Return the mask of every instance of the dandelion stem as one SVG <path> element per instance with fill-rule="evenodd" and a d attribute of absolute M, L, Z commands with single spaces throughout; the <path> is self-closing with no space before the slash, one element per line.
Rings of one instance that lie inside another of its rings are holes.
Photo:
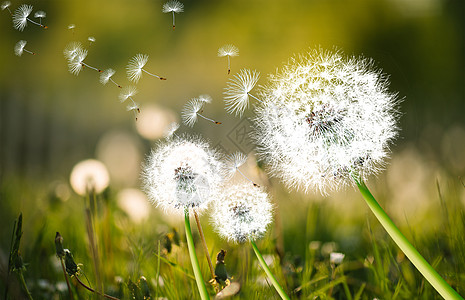
<path fill-rule="evenodd" d="M 140 70 L 151 76 L 159 78 L 161 80 L 166 80 L 166 78 L 162 77 L 159 76 L 149 72 L 143 69 Z"/>
<path fill-rule="evenodd" d="M 85 284 L 80 280 L 78 276 L 74 276 L 74 277 L 78 282 L 80 284 L 86 289 L 92 292 L 109 299 L 115 300 L 119 300 L 121 299 L 102 293 L 101 293 L 93 289 Z"/>
<path fill-rule="evenodd" d="M 400 231 L 389 217 L 375 199 L 363 181 L 355 177 L 353 177 L 364 199 L 369 207 L 382 225 L 397 245 L 405 254 L 417 269 L 444 299 L 463 299 L 435 270 L 421 255 L 410 243 Z"/>
<path fill-rule="evenodd" d="M 253 95 L 249 93 L 247 93 L 248 95 L 258 101 L 262 104 L 263 104 L 263 101 L 262 101 Z"/>
<path fill-rule="evenodd" d="M 254 185 L 254 186 L 259 187 L 259 185 L 254 182 L 250 179 L 241 171 L 240 170 L 240 169 L 236 167 L 236 169 L 243 177 Z"/>
<path fill-rule="evenodd" d="M 119 88 L 121 88 L 123 87 L 118 84 L 110 77 L 109 80 L 113 83 Z"/>
<path fill-rule="evenodd" d="M 33 55 L 35 55 L 37 54 L 26 49 L 23 49 L 23 51 Z"/>
<path fill-rule="evenodd" d="M 260 263 L 266 274 L 271 281 L 276 290 L 283 300 L 284 299 L 290 300 L 289 296 L 287 295 L 274 276 L 266 263 L 263 257 L 259 251 L 255 243 L 252 239 L 249 239 L 252 245 L 254 251 Z"/>
<path fill-rule="evenodd" d="M 91 66 L 83 62 L 81 62 L 82 65 L 94 70 L 101 73 L 103 72 L 102 70 Z"/>
<path fill-rule="evenodd" d="M 27 297 L 29 300 L 33 300 L 32 296 L 29 291 L 27 287 L 26 282 L 25 282 L 22 270 L 18 270 L 18 275 L 21 285 L 26 293 Z"/>
<path fill-rule="evenodd" d="M 173 20 L 173 30 L 175 30 L 175 13 L 173 10 L 172 14 Z"/>
<path fill-rule="evenodd" d="M 228 74 L 230 74 L 230 56 L 229 55 L 227 56 L 228 62 Z"/>
<path fill-rule="evenodd" d="M 159 280 L 160 270 L 161 261 L 160 258 L 160 240 L 158 240 L 158 247 L 157 264 L 156 281 L 157 285 L 156 283 L 155 299 L 158 299 Z"/>
<path fill-rule="evenodd" d="M 216 278 L 215 277 L 215 274 L 207 245 L 205 239 L 201 224 L 197 213 L 196 210 L 193 210 L 196 222 L 200 237 L 201 237 L 202 244 L 206 257 L 209 267 L 212 279 Z"/>
<path fill-rule="evenodd" d="M 32 23 L 45 29 L 49 28 L 48 27 L 48 26 L 43 25 L 32 20 L 28 18 L 27 19 L 28 21 Z"/>
<path fill-rule="evenodd" d="M 60 260 L 63 271 L 67 286 L 69 294 L 69 296 L 70 300 L 73 300 L 73 297 L 70 285 L 68 278 L 63 260 L 63 257 L 60 257 Z"/>
<path fill-rule="evenodd" d="M 190 258 L 194 273 L 198 289 L 202 300 L 210 299 L 202 276 L 198 260 L 196 256 L 194 243 L 191 230 L 189 218 L 189 210 L 185 208 L 185 224 L 186 236 L 188 247 Z"/>
<path fill-rule="evenodd" d="M 206 120 L 218 125 L 222 124 L 222 123 L 206 117 L 201 114 L 197 112 L 197 115 L 201 117 Z"/>

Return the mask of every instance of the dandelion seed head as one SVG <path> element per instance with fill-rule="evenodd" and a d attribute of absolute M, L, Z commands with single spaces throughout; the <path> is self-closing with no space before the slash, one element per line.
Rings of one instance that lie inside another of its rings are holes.
<path fill-rule="evenodd" d="M 34 17 L 37 18 L 44 18 L 46 17 L 46 13 L 43 11 L 37 11 L 36 13 L 35 11 Z"/>
<path fill-rule="evenodd" d="M 70 30 L 72 30 L 77 26 L 74 24 L 70 24 L 66 27 Z"/>
<path fill-rule="evenodd" d="M 68 66 L 69 72 L 77 76 L 83 68 L 83 62 L 87 55 L 88 51 L 82 48 L 78 48 L 73 54 L 74 56 L 71 55 L 70 57 L 74 57 L 68 60 Z"/>
<path fill-rule="evenodd" d="M 198 137 L 182 136 L 160 142 L 156 148 L 150 154 L 143 169 L 142 177 L 144 184 L 144 188 L 151 202 L 165 210 L 182 214 L 184 209 L 195 208 L 200 212 L 205 209 L 210 201 L 217 198 L 220 192 L 223 179 L 221 174 L 222 164 L 217 153 L 204 141 Z"/>
<path fill-rule="evenodd" d="M 246 155 L 240 152 L 236 152 L 232 154 L 228 156 L 227 156 L 225 164 L 225 174 L 227 178 L 232 178 L 237 171 L 237 169 L 245 163 L 247 159 Z"/>
<path fill-rule="evenodd" d="M 234 113 L 237 115 L 242 115 L 244 111 L 248 106 L 249 102 L 249 93 L 254 87 L 259 79 L 260 73 L 254 70 L 252 71 L 248 69 L 241 69 L 238 74 L 235 74 L 228 82 L 224 92 L 224 99 L 226 103 L 226 110 L 230 113 Z"/>
<path fill-rule="evenodd" d="M 183 12 L 184 5 L 180 2 L 176 0 L 170 0 L 163 5 L 163 10 L 162 8 L 163 13 L 168 13 L 172 12 L 177 13 Z"/>
<path fill-rule="evenodd" d="M 20 56 L 22 55 L 25 47 L 27 43 L 28 42 L 24 40 L 20 40 L 15 44 L 14 51 L 15 55 Z"/>
<path fill-rule="evenodd" d="M 255 240 L 261 238 L 266 232 L 268 226 L 272 220 L 272 205 L 269 200 L 267 194 L 262 188 L 256 187 L 252 187 L 247 183 L 243 183 L 228 187 L 222 193 L 218 200 L 214 201 L 212 217 L 212 222 L 216 230 L 221 237 L 231 242 L 242 243 L 250 239 Z"/>
<path fill-rule="evenodd" d="M 74 60 L 74 59 L 80 51 L 83 51 L 84 49 L 81 44 L 82 43 L 76 42 L 70 42 L 65 48 L 63 52 L 64 55 L 67 60 L 70 61 Z"/>
<path fill-rule="evenodd" d="M 196 123 L 198 116 L 197 114 L 203 109 L 203 106 L 205 102 L 202 101 L 197 98 L 192 98 L 194 99 L 189 100 L 184 106 L 181 112 L 181 116 L 183 123 L 187 126 L 191 127 Z"/>
<path fill-rule="evenodd" d="M 115 70 L 114 70 L 110 68 L 108 69 L 107 69 L 103 72 L 100 75 L 100 81 L 104 86 L 109 81 L 111 77 L 115 74 Z"/>
<path fill-rule="evenodd" d="M 231 57 L 238 56 L 239 54 L 239 49 L 235 46 L 231 44 L 228 44 L 223 46 L 218 49 L 218 56 L 221 57 L 229 56 Z"/>
<path fill-rule="evenodd" d="M 199 96 L 198 99 L 200 101 L 206 103 L 210 103 L 212 102 L 212 98 L 211 96 L 206 94 L 203 94 Z"/>
<path fill-rule="evenodd" d="M 3 10 L 4 10 L 8 8 L 9 6 L 10 8 L 11 2 L 9 1 L 5 1 L 3 2 L 2 3 L 0 7 L 2 11 Z"/>
<path fill-rule="evenodd" d="M 12 18 L 14 28 L 22 32 L 27 25 L 27 19 L 28 17 L 31 13 L 33 9 L 33 5 L 22 4 L 24 5 L 19 6 L 15 11 Z"/>
<path fill-rule="evenodd" d="M 110 179 L 108 171 L 105 165 L 101 162 L 97 160 L 93 159 L 89 159 L 80 162 L 74 166 L 72 171 L 70 175 L 70 182 L 71 186 L 76 193 L 84 197 L 91 189 L 96 193 L 100 193 L 109 185 Z"/>
<path fill-rule="evenodd" d="M 127 75 L 129 80 L 134 82 L 137 83 L 142 75 L 142 69 L 148 61 L 149 56 L 144 54 L 138 54 L 131 58 L 126 68 L 127 70 Z"/>
<path fill-rule="evenodd" d="M 140 105 L 138 103 L 134 102 L 135 103 L 128 104 L 126 108 L 127 111 L 131 111 L 138 112 L 140 111 Z"/>
<path fill-rule="evenodd" d="M 88 39 L 88 41 L 92 43 L 96 41 L 96 38 L 92 36 L 89 36 Z"/>
<path fill-rule="evenodd" d="M 136 87 L 134 86 L 125 86 L 119 96 L 119 99 L 121 103 L 126 101 L 128 99 L 132 97 L 138 93 L 138 91 Z"/>
<path fill-rule="evenodd" d="M 333 264 L 337 265 L 342 263 L 345 256 L 345 254 L 337 252 L 331 252 L 330 255 L 330 263 Z"/>
<path fill-rule="evenodd" d="M 364 180 L 370 175 L 380 171 L 389 152 L 389 146 L 397 134 L 397 95 L 389 92 L 386 77 L 379 71 L 374 69 L 372 60 L 362 58 L 345 58 L 338 52 L 315 50 L 305 55 L 294 58 L 275 75 L 270 75 L 269 83 L 261 92 L 262 105 L 256 108 L 255 128 L 254 139 L 258 146 L 258 152 L 261 159 L 268 163 L 272 174 L 282 179 L 288 187 L 300 189 L 304 191 L 316 190 L 324 194 L 328 191 L 354 184 L 353 176 L 358 176 Z"/>

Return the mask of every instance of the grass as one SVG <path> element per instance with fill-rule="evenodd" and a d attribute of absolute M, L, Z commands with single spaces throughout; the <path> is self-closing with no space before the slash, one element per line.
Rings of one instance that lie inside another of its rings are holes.
<path fill-rule="evenodd" d="M 331 206 L 326 198 L 323 202 L 301 201 L 308 196 L 297 196 L 287 201 L 284 192 L 276 188 L 277 209 L 276 225 L 257 245 L 270 269 L 291 299 L 441 299 L 392 241 L 369 211 L 361 218 Z M 192 269 L 182 219 L 173 220 L 154 208 L 147 220 L 139 224 L 133 222 L 116 204 L 116 190 L 108 189 L 96 198 L 94 221 L 95 237 L 100 259 L 100 269 L 104 293 L 127 300 L 132 297 L 136 299 L 163 297 L 170 299 L 200 299 Z M 87 233 L 85 199 L 73 194 L 68 201 L 62 201 L 38 183 L 26 186 L 20 179 L 3 180 L 1 187 L 2 208 L 0 214 L 2 221 L 0 254 L 0 294 L 4 296 L 8 262 L 4 259 L 10 251 L 10 242 L 15 220 L 22 211 L 23 217 L 20 250 L 26 269 L 22 273 L 33 299 L 70 299 L 60 262 L 56 255 L 54 241 L 57 230 L 63 237 L 63 246 L 71 251 L 81 271 L 80 279 L 90 287 L 97 289 L 92 257 Z M 461 198 L 465 188 L 456 177 L 437 184 L 436 194 L 432 195 L 433 205 L 420 216 L 416 215 L 416 226 L 410 226 L 408 220 L 398 227 L 446 281 L 462 296 L 465 292 L 465 216 Z M 280 298 L 264 273 L 250 245 L 233 245 L 219 239 L 209 224 L 208 213 L 200 217 L 213 263 L 220 249 L 226 249 L 225 265 L 232 282 L 240 283 L 240 291 L 232 299 L 276 299 Z M 210 274 L 196 227 L 191 227 L 201 272 L 211 298 L 215 295 L 213 286 L 207 282 Z M 9 276 L 9 299 L 17 299 L 25 296 L 17 277 Z M 75 279 L 70 278 L 74 299 L 96 299 L 90 292 L 78 286 Z M 329 260 L 329 253 L 336 251 L 346 255 L 342 264 L 334 265 Z M 349 236 L 337 233 L 346 228 L 354 228 Z M 363 201 L 359 195 L 346 201 Z"/>

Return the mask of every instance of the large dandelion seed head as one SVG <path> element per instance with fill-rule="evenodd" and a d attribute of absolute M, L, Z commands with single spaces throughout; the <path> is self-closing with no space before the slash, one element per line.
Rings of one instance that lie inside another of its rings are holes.
<path fill-rule="evenodd" d="M 165 210 L 183 214 L 184 209 L 194 208 L 198 211 L 205 209 L 210 201 L 217 198 L 223 181 L 223 178 L 221 174 L 222 164 L 217 153 L 204 141 L 199 138 L 186 136 L 174 137 L 159 144 L 157 148 L 152 151 L 148 158 L 142 174 L 145 190 L 150 200 L 155 204 Z"/>
<path fill-rule="evenodd" d="M 31 13 L 33 9 L 33 5 L 22 4 L 24 5 L 19 6 L 15 11 L 12 18 L 14 28 L 22 32 L 27 25 L 27 19 L 28 17 Z"/>
<path fill-rule="evenodd" d="M 260 73 L 254 70 L 252 71 L 248 69 L 241 69 L 238 73 L 233 76 L 228 82 L 224 94 L 224 99 L 226 103 L 226 110 L 230 113 L 234 113 L 237 115 L 242 115 L 244 111 L 248 106 L 249 100 L 249 92 L 254 88 L 256 84 L 259 79 Z"/>
<path fill-rule="evenodd" d="M 134 82 L 137 83 L 141 77 L 142 75 L 142 70 L 146 63 L 148 62 L 149 56 L 144 54 L 138 54 L 131 58 L 126 68 L 127 70 L 127 75 L 129 80 Z"/>
<path fill-rule="evenodd" d="M 23 40 L 19 40 L 15 45 L 14 50 L 15 55 L 20 56 L 23 54 L 25 46 L 26 46 L 27 42 L 28 41 Z"/>
<path fill-rule="evenodd" d="M 389 146 L 398 133 L 397 123 L 398 115 L 396 108 L 398 101 L 397 95 L 389 92 L 387 79 L 379 70 L 375 70 L 371 60 L 363 58 L 345 58 L 339 53 L 320 50 L 315 50 L 306 55 L 295 58 L 278 73 L 270 76 L 268 86 L 264 88 L 261 96 L 264 104 L 256 109 L 255 127 L 256 131 L 254 136 L 260 156 L 269 164 L 272 173 L 283 180 L 288 187 L 301 189 L 306 192 L 312 189 L 325 193 L 330 190 L 353 184 L 353 176 L 363 179 L 380 171 L 389 152 Z"/>
<path fill-rule="evenodd" d="M 219 199 L 215 201 L 212 216 L 212 222 L 216 230 L 222 238 L 229 240 L 227 241 L 242 243 L 250 239 L 255 240 L 261 238 L 266 232 L 268 226 L 272 220 L 272 205 L 269 200 L 267 194 L 263 189 L 256 187 L 252 187 L 247 183 L 243 183 L 226 188 Z"/>
<path fill-rule="evenodd" d="M 228 44 L 223 46 L 218 49 L 218 56 L 221 57 L 229 56 L 231 57 L 238 56 L 239 54 L 239 49 L 235 46 L 231 44 Z"/>
<path fill-rule="evenodd" d="M 180 2 L 176 0 L 171 0 L 164 4 L 162 9 L 163 13 L 168 13 L 172 12 L 177 13 L 183 12 L 184 5 Z"/>

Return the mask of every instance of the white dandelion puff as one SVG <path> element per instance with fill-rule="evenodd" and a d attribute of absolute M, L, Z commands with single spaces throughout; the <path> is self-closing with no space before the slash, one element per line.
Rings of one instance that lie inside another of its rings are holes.
<path fill-rule="evenodd" d="M 249 104 L 249 96 L 260 102 L 262 101 L 257 98 L 249 93 L 255 86 L 259 79 L 260 73 L 254 70 L 252 71 L 248 69 L 241 69 L 238 74 L 234 75 L 234 77 L 229 80 L 225 89 L 224 95 L 224 99 L 226 103 L 226 108 L 229 113 L 234 113 L 241 116 Z"/>
<path fill-rule="evenodd" d="M 225 177 L 229 179 L 230 179 L 234 176 L 237 171 L 240 175 L 255 186 L 255 187 L 259 187 L 259 185 L 254 182 L 242 172 L 239 168 L 245 163 L 247 159 L 246 155 L 240 152 L 236 152 L 226 157 L 225 167 L 224 172 L 225 170 Z"/>
<path fill-rule="evenodd" d="M 179 129 L 180 125 L 180 124 L 176 122 L 172 122 L 169 126 L 168 125 L 165 131 L 164 136 L 164 137 L 168 139 L 174 136 L 175 136 L 175 132 Z"/>
<path fill-rule="evenodd" d="M 228 60 L 228 72 L 226 73 L 230 74 L 230 57 L 238 56 L 239 54 L 239 49 L 235 46 L 231 44 L 228 44 L 223 46 L 218 49 L 218 56 L 220 57 L 224 57 L 226 56 Z"/>
<path fill-rule="evenodd" d="M 144 188 L 151 202 L 166 211 L 175 212 L 183 214 L 185 209 L 194 208 L 200 212 L 208 206 L 209 202 L 218 197 L 220 193 L 223 180 L 221 173 L 222 165 L 218 153 L 211 148 L 208 143 L 197 137 L 183 136 L 161 141 L 148 157 L 142 173 Z"/>
<path fill-rule="evenodd" d="M 27 41 L 23 40 L 19 40 L 15 45 L 14 50 L 15 55 L 20 56 L 25 52 L 34 55 L 36 55 L 37 54 L 26 49 L 25 48 Z"/>
<path fill-rule="evenodd" d="M 46 17 L 46 13 L 43 11 L 38 11 L 34 13 L 34 17 L 37 18 L 39 18 L 39 24 L 43 25 L 42 24 L 42 19 Z"/>
<path fill-rule="evenodd" d="M 162 12 L 165 13 L 172 13 L 173 22 L 172 27 L 173 25 L 173 30 L 175 30 L 175 13 L 180 13 L 184 11 L 184 5 L 180 2 L 176 0 L 170 0 L 163 5 Z"/>
<path fill-rule="evenodd" d="M 342 263 L 345 256 L 345 254 L 337 252 L 331 252 L 330 255 L 330 263 L 336 265 L 338 265 Z"/>
<path fill-rule="evenodd" d="M 204 94 L 202 95 L 201 95 L 197 98 L 201 101 L 205 103 L 211 103 L 212 101 L 212 97 L 210 95 Z"/>
<path fill-rule="evenodd" d="M 114 84 L 119 88 L 122 88 L 122 86 L 121 86 L 115 82 L 112 78 L 112 77 L 115 73 L 115 70 L 114 70 L 110 68 L 108 69 L 106 69 L 100 76 L 100 82 L 104 85 L 110 81 Z"/>
<path fill-rule="evenodd" d="M 193 98 L 187 102 L 184 106 L 181 112 L 181 117 L 185 125 L 191 127 L 195 124 L 198 118 L 199 117 L 200 117 L 208 121 L 218 125 L 222 124 L 222 123 L 214 120 L 203 115 L 203 111 L 204 105 L 209 102 L 201 100 L 198 98 Z M 202 96 L 205 97 L 205 95 Z"/>
<path fill-rule="evenodd" d="M 1 10 L 3 10 L 7 9 L 9 12 L 11 16 L 12 14 L 12 13 L 9 7 L 11 6 L 11 2 L 9 1 L 4 1 L 0 6 Z"/>
<path fill-rule="evenodd" d="M 67 27 L 67 29 L 72 30 L 74 30 L 76 26 L 75 24 L 69 24 Z"/>
<path fill-rule="evenodd" d="M 119 95 L 119 99 L 121 103 L 122 103 L 129 99 L 131 102 L 127 107 L 127 111 L 133 111 L 135 118 L 136 122 L 138 119 L 137 115 L 140 113 L 140 108 L 139 104 L 136 103 L 133 98 L 138 92 L 137 88 L 133 86 L 126 86 Z"/>
<path fill-rule="evenodd" d="M 93 159 L 88 159 L 78 163 L 74 166 L 70 175 L 70 182 L 71 186 L 76 193 L 83 196 L 87 195 L 91 191 L 96 193 L 100 193 L 109 186 L 110 179 L 109 174 L 107 169 L 105 165 L 101 162 L 97 160 Z"/>
<path fill-rule="evenodd" d="M 269 200 L 267 193 L 262 188 L 254 187 L 250 187 L 248 184 L 244 183 L 228 187 L 223 191 L 220 197 L 213 204 L 212 222 L 216 230 L 221 237 L 231 242 L 242 243 L 250 240 L 254 241 L 260 238 L 266 233 L 268 226 L 272 220 L 272 205 Z"/>
<path fill-rule="evenodd" d="M 78 42 L 70 42 L 65 48 L 63 52 L 65 57 L 68 61 L 69 70 L 73 75 L 78 75 L 81 70 L 85 67 L 89 68 L 98 72 L 103 72 L 102 70 L 95 67 L 91 66 L 84 62 L 84 59 L 87 57 L 88 51 L 82 47 L 82 45 Z"/>
<path fill-rule="evenodd" d="M 30 22 L 43 28 L 45 29 L 49 28 L 47 26 L 43 25 L 32 20 L 29 17 L 33 9 L 33 5 L 22 4 L 24 5 L 19 6 L 15 11 L 12 18 L 14 28 L 22 32 L 27 25 L 27 22 Z"/>
<path fill-rule="evenodd" d="M 279 72 L 275 75 L 270 75 L 269 83 L 262 93 L 263 104 L 256 109 L 255 128 L 254 136 L 260 157 L 269 164 L 272 174 L 282 179 L 288 187 L 308 191 L 314 188 L 324 194 L 329 190 L 354 184 L 353 175 L 365 180 L 370 174 L 375 174 L 383 167 L 385 158 L 389 155 L 389 145 L 396 136 L 398 114 L 396 108 L 398 102 L 397 95 L 389 92 L 387 79 L 380 71 L 374 70 L 372 61 L 364 58 L 345 58 L 339 53 L 316 50 L 306 55 L 295 58 Z"/>
<path fill-rule="evenodd" d="M 144 54 L 138 54 L 133 57 L 130 60 L 126 68 L 127 70 L 127 75 L 129 80 L 134 82 L 137 83 L 141 77 L 143 72 L 149 75 L 160 79 L 161 80 L 166 80 L 166 78 L 161 77 L 157 75 L 151 73 L 143 69 L 146 64 L 148 61 L 149 56 Z"/>
<path fill-rule="evenodd" d="M 70 61 L 74 59 L 79 51 L 84 50 L 80 42 L 70 42 L 65 48 L 63 52 L 64 55 L 67 60 Z"/>

